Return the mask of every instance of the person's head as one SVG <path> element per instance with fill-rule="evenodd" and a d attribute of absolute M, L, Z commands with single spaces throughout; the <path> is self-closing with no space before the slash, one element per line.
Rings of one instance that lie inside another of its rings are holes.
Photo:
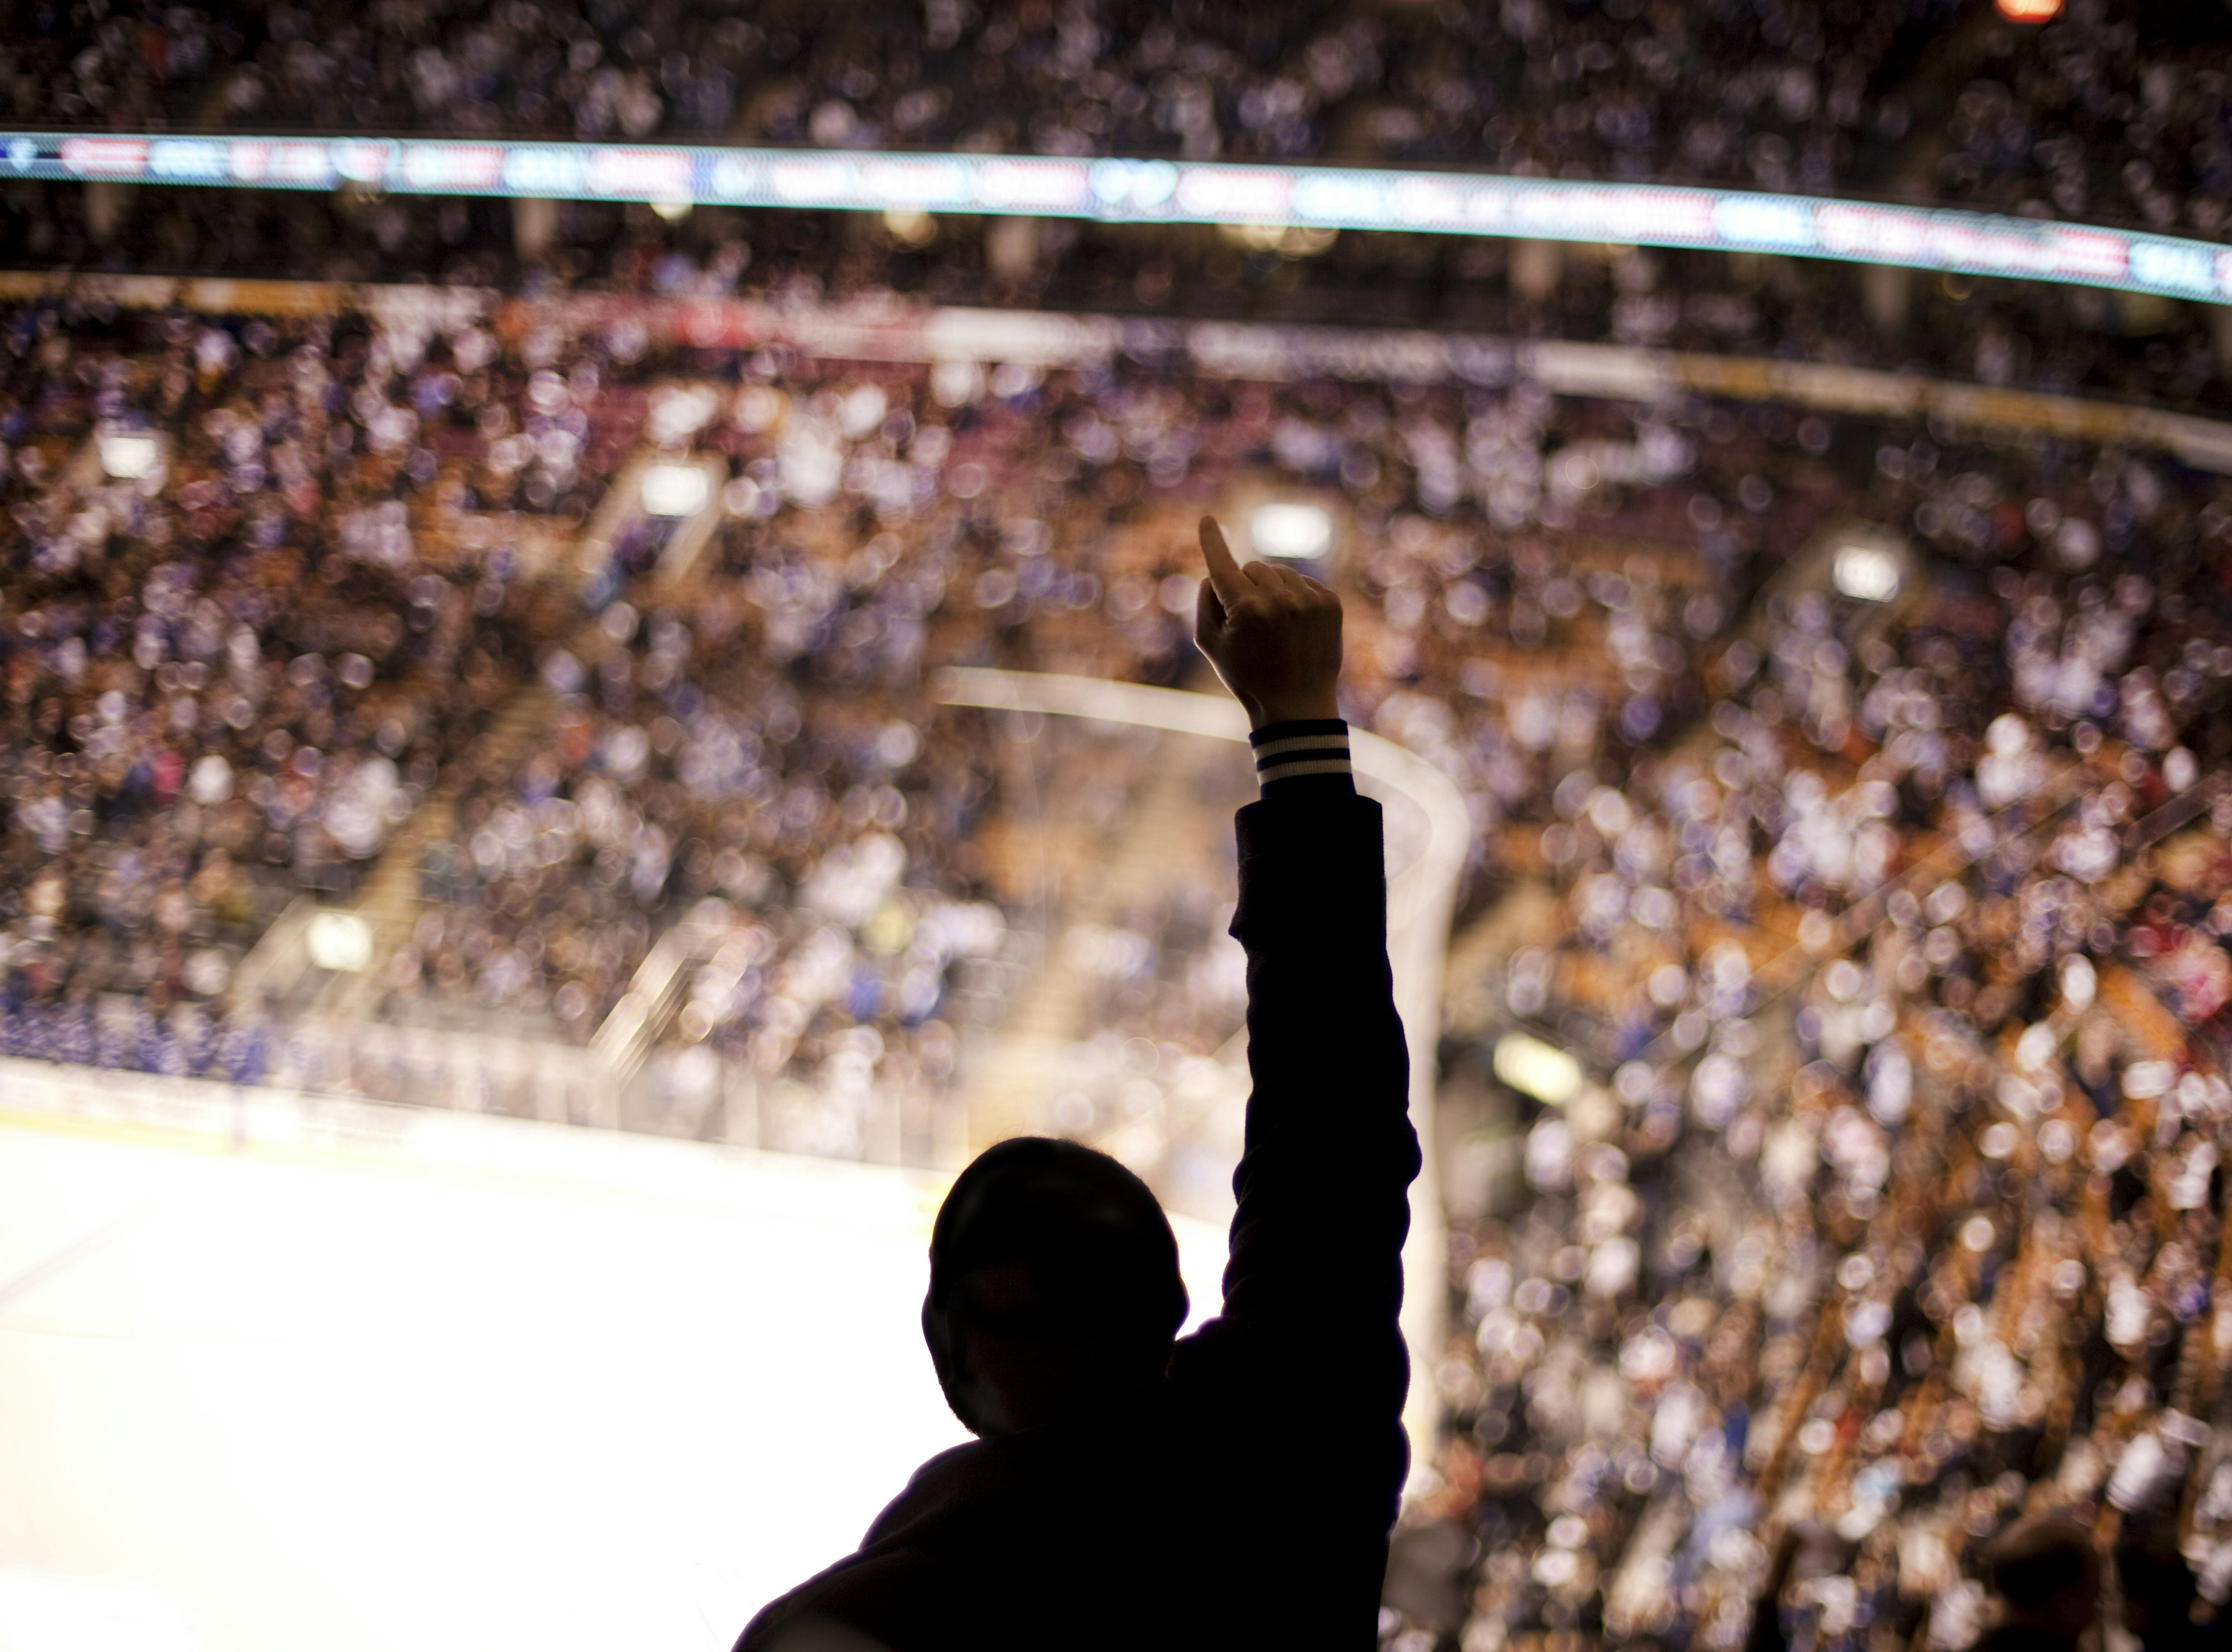
<path fill-rule="evenodd" d="M 980 1155 L 957 1178 L 936 1218 L 931 1245 L 931 1279 L 921 1314 L 924 1332 L 948 1404 L 971 1431 L 988 1437 L 1022 1434 L 1060 1422 L 1085 1406 L 1123 1398 L 1159 1377 L 1189 1307 L 1171 1225 L 1147 1186 L 1112 1157 L 1072 1142 L 1024 1137 L 1000 1143 Z"/>
<path fill-rule="evenodd" d="M 2198 1594 L 2194 1571 L 2174 1545 L 2157 1536 L 2134 1533 L 2118 1539 L 2115 1557 L 2124 1625 L 2148 1648 L 2178 1646 L 2192 1638 L 2192 1614 Z"/>
<path fill-rule="evenodd" d="M 2073 1643 L 2092 1624 L 2097 1612 L 2101 1578 L 2099 1558 L 2090 1532 L 2072 1522 L 2029 1519 L 2010 1527 L 1989 1545 L 1982 1558 L 1986 1583 L 2003 1600 L 2007 1618 L 2048 1631 Z"/>

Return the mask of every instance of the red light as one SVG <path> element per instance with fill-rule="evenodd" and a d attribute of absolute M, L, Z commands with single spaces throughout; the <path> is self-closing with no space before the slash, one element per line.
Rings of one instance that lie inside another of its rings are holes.
<path fill-rule="evenodd" d="M 2062 8 L 2062 0 L 1996 0 L 1997 8 L 2002 16 L 2011 21 L 2028 23 L 2042 23 L 2056 16 Z"/>

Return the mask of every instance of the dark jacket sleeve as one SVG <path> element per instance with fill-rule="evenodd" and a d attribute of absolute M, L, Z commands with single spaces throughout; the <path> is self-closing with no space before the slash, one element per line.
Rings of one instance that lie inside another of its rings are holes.
<path fill-rule="evenodd" d="M 1353 1375 L 1380 1390 L 1408 1382 L 1396 1323 L 1402 1299 L 1400 1253 L 1408 1228 L 1407 1187 L 1420 1168 L 1418 1143 L 1408 1117 L 1408 1053 L 1394 1002 L 1385 934 L 1386 902 L 1379 805 L 1330 778 L 1288 781 L 1237 815 L 1240 898 L 1231 930 L 1247 952 L 1249 1059 L 1252 1082 L 1225 1285 L 1224 1317 L 1257 1336 L 1319 1342 L 1333 1330 L 1369 1338 L 1380 1358 Z"/>
<path fill-rule="evenodd" d="M 1421 1163 L 1408 1112 L 1408 1057 L 1386 951 L 1386 897 L 1380 810 L 1341 773 L 1278 781 L 1237 815 L 1240 896 L 1231 930 L 1247 951 L 1249 1056 L 1252 1079 L 1222 1314 L 1195 1338 L 1201 1364 L 1214 1367 L 1241 1407 L 1238 1426 L 1296 1430 L 1288 1446 L 1307 1466 L 1307 1519 L 1385 1562 L 1385 1537 L 1395 1514 L 1408 1456 L 1400 1420 L 1410 1374 L 1398 1322 L 1403 1288 L 1401 1254 L 1409 1224 L 1407 1189 Z M 1376 1571 L 1356 1585 L 1376 1605 Z"/>

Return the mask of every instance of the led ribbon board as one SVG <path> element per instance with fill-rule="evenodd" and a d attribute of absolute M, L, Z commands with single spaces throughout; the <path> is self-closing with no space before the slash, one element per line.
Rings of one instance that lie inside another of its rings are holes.
<path fill-rule="evenodd" d="M 325 139 L 21 133 L 0 138 L 0 178 L 331 191 L 343 186 L 433 196 L 509 196 L 691 204 L 1073 217 L 1112 222 L 1290 225 L 1709 249 L 1835 259 L 1984 276 L 2050 281 L 2232 304 L 2232 246 L 2146 233 L 1964 211 L 1713 189 L 1540 179 L 1483 174 L 1125 159 L 376 138 Z"/>

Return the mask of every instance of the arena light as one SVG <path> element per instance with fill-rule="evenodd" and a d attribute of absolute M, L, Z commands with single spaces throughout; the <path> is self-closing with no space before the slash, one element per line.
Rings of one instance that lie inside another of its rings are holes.
<path fill-rule="evenodd" d="M 1898 593 L 1901 584 L 1898 560 L 1891 553 L 1878 547 L 1856 544 L 1841 547 L 1835 554 L 1831 578 L 1839 593 L 1854 599 L 1872 602 L 1886 602 Z"/>
<path fill-rule="evenodd" d="M 1334 530 L 1330 515 L 1320 506 L 1283 501 L 1258 506 L 1249 519 L 1249 536 L 1253 547 L 1260 555 L 1289 560 L 1313 560 L 1323 558 L 1332 548 Z"/>
<path fill-rule="evenodd" d="M 373 933 L 369 923 L 354 914 L 328 911 L 315 914 L 307 928 L 306 943 L 310 962 L 318 969 L 343 973 L 361 973 L 370 968 L 373 956 Z"/>
<path fill-rule="evenodd" d="M 152 434 L 119 432 L 101 435 L 99 439 L 99 455 L 105 475 L 115 480 L 130 481 L 141 480 L 153 473 L 160 463 L 160 445 Z"/>
<path fill-rule="evenodd" d="M 639 496 L 645 513 L 659 517 L 683 517 L 691 515 L 704 507 L 710 495 L 710 482 L 703 468 L 691 464 L 662 463 L 650 466 L 644 474 Z"/>
<path fill-rule="evenodd" d="M 1319 256 L 1330 249 L 1338 239 L 1339 229 L 1333 226 L 1250 223 L 1237 223 L 1223 225 L 1220 232 L 1227 241 L 1256 251 L 1276 252 L 1285 257 L 1299 259 Z"/>
<path fill-rule="evenodd" d="M 2062 0 L 1996 0 L 1997 9 L 2002 16 L 2011 21 L 2027 23 L 2043 23 L 2058 16 L 2062 9 Z"/>
<path fill-rule="evenodd" d="M 883 210 L 882 221 L 886 232 L 900 245 L 911 249 L 925 248 L 936 239 L 938 232 L 937 221 L 931 214 L 918 207 L 894 205 Z"/>
<path fill-rule="evenodd" d="M 1498 1040 L 1493 1054 L 1493 1069 L 1499 1082 L 1549 1105 L 1563 1106 L 1580 1092 L 1583 1080 L 1581 1068 L 1573 1057 L 1525 1033 L 1511 1033 Z"/>

